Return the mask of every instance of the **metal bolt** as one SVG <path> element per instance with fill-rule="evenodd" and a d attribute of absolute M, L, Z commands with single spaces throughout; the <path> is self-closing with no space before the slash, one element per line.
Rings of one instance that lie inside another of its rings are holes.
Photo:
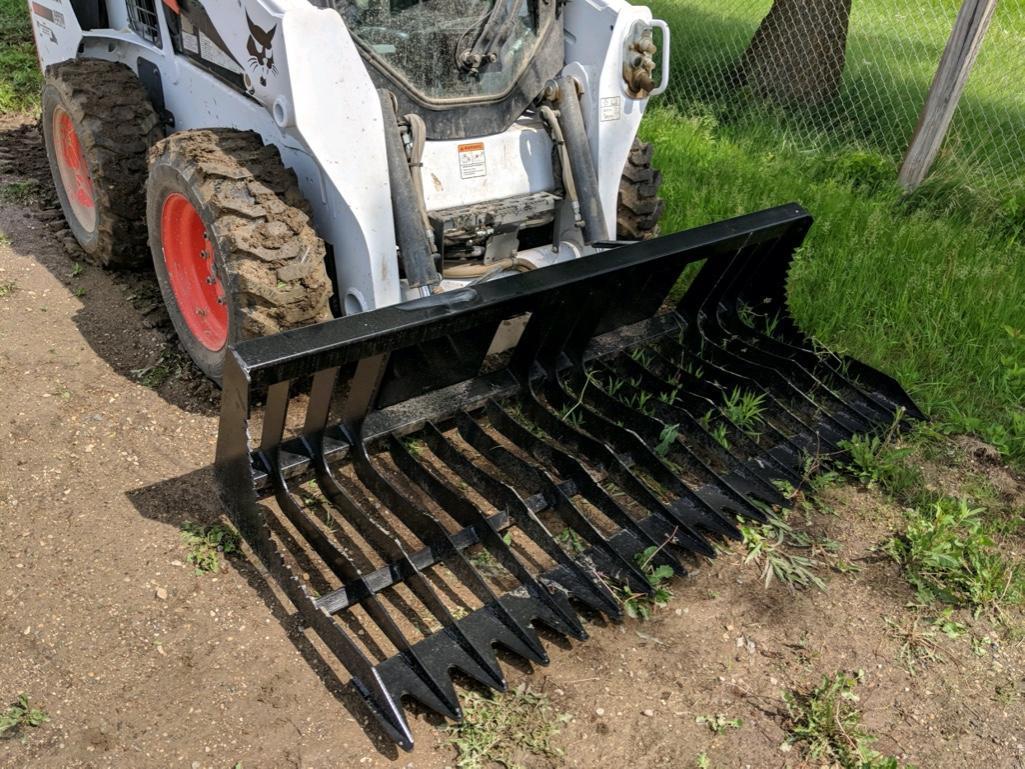
<path fill-rule="evenodd" d="M 204 249 L 200 251 L 200 257 L 205 260 L 209 258 L 209 254 L 206 249 Z"/>
<path fill-rule="evenodd" d="M 224 295 L 222 294 L 217 297 L 217 300 L 218 304 L 222 304 L 222 305 L 226 303 L 226 299 Z"/>
<path fill-rule="evenodd" d="M 207 313 L 205 309 L 201 308 L 196 308 L 196 314 L 201 317 L 205 317 Z"/>
<path fill-rule="evenodd" d="M 213 274 L 206 276 L 206 282 L 210 285 L 214 285 L 216 282 L 216 278 Z"/>

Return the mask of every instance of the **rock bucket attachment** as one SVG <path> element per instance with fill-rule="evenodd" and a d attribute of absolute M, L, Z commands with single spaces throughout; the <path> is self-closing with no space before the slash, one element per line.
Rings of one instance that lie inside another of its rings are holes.
<path fill-rule="evenodd" d="M 227 357 L 215 472 L 220 494 L 237 526 L 302 616 L 352 676 L 352 683 L 389 736 L 408 750 L 414 742 L 400 701 L 406 695 L 448 718 L 461 718 L 453 673 L 498 690 L 506 686 L 496 647 L 543 665 L 548 659 L 539 631 L 585 639 L 581 614 L 621 619 L 621 591 L 650 592 L 643 559 L 683 574 L 685 561 L 714 555 L 710 539 L 738 537 L 737 518 L 761 519 L 767 506 L 784 504 L 777 483 L 799 484 L 810 466 L 842 457 L 841 443 L 856 433 L 877 432 L 921 413 L 894 380 L 856 361 L 824 352 L 799 331 L 786 309 L 786 271 L 812 220 L 800 207 L 790 205 L 468 288 L 239 344 Z M 662 311 L 668 293 L 688 264 L 704 262 L 675 310 Z M 513 339 L 519 338 L 507 352 L 489 354 L 497 337 Z"/>

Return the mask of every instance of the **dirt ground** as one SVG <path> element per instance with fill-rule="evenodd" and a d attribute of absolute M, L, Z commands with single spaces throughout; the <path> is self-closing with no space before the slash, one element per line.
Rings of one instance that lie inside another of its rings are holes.
<path fill-rule="evenodd" d="M 108 274 L 79 262 L 48 191 L 49 176 L 34 127 L 0 121 L 0 183 L 25 192 L 0 208 L 0 282 L 16 286 L 0 300 L 0 702 L 4 706 L 24 692 L 47 710 L 51 721 L 14 739 L 0 740 L 0 767 L 9 768 L 189 767 L 193 768 L 452 767 L 457 755 L 433 717 L 413 715 L 416 751 L 402 754 L 362 726 L 366 716 L 343 673 L 326 668 L 317 645 L 266 583 L 251 558 L 233 558 L 221 575 L 196 576 L 185 558 L 178 527 L 185 521 L 215 522 L 220 515 L 209 472 L 217 426 L 216 393 L 178 360 L 153 282 L 146 274 Z M 550 646 L 551 666 L 536 669 L 508 658 L 510 684 L 527 681 L 571 717 L 555 740 L 565 759 L 524 758 L 529 767 L 694 767 L 705 752 L 711 767 L 818 767 L 821 763 L 787 747 L 782 690 L 811 688 L 827 673 L 864 670 L 859 692 L 866 728 L 879 737 L 876 749 L 924 769 L 1025 768 L 1025 666 L 1020 645 L 978 619 L 964 638 L 938 640 L 945 662 L 934 662 L 912 676 L 898 661 L 900 644 L 885 619 L 906 619 L 913 596 L 892 563 L 874 549 L 899 520 L 900 512 L 876 493 L 839 485 L 825 494 L 833 513 L 819 512 L 809 528 L 842 544 L 841 557 L 861 570 L 828 575 L 828 590 L 789 591 L 777 583 L 765 590 L 758 572 L 734 550 L 673 583 L 672 603 L 647 622 L 589 626 L 590 641 Z M 930 481 L 956 492 L 969 473 L 987 473 L 1010 505 L 1025 499 L 1022 482 L 993 464 L 984 448 L 960 444 L 961 469 L 936 469 Z M 715 733 L 696 719 L 719 713 L 742 725 Z"/>

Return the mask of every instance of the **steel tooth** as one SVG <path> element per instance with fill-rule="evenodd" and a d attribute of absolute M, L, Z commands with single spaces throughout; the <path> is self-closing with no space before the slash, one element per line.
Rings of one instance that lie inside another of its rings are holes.
<path fill-rule="evenodd" d="M 727 339 L 731 344 L 738 341 L 747 345 L 741 352 L 743 358 L 751 364 L 772 371 L 778 379 L 785 379 L 792 387 L 819 396 L 814 400 L 833 403 L 833 408 L 829 412 L 836 421 L 849 427 L 853 432 L 875 428 L 877 420 L 854 409 L 834 392 L 795 356 L 780 355 L 778 344 L 768 336 L 755 334 L 751 343 L 751 327 L 741 322 L 738 303 L 743 287 L 736 272 L 725 273 L 713 292 L 705 298 L 704 311 L 697 314 L 697 325 L 702 331 L 718 339 L 720 346 L 725 350 Z M 738 256 L 739 272 L 748 273 L 752 264 L 760 259 L 757 249 Z M 813 368 L 817 366 L 816 361 L 811 364 Z"/>
<path fill-rule="evenodd" d="M 494 401 L 488 401 L 485 408 L 491 424 L 510 440 L 543 464 L 550 464 L 561 477 L 573 481 L 579 493 L 612 521 L 633 535 L 643 546 L 659 548 L 655 563 L 662 563 L 670 566 L 677 575 L 684 575 L 686 571 L 680 562 L 661 546 L 667 543 L 656 541 L 602 488 L 579 462 L 553 445 L 539 438 L 518 422 Z M 666 540 L 672 541 L 672 532 Z"/>
<path fill-rule="evenodd" d="M 445 563 L 457 578 L 471 590 L 482 602 L 492 607 L 520 642 L 519 652 L 525 657 L 546 665 L 549 657 L 533 628 L 518 621 L 504 609 L 490 588 L 466 559 L 465 555 L 454 545 L 449 534 L 439 522 L 397 490 L 373 465 L 365 446 L 360 440 L 354 444 L 353 465 L 361 482 L 389 508 L 395 512 L 403 522 L 426 545 L 443 553 Z"/>
<path fill-rule="evenodd" d="M 479 426 L 467 412 L 461 410 L 456 416 L 456 426 L 464 440 L 503 471 L 507 473 L 535 493 L 541 493 L 547 500 L 551 508 L 563 521 L 616 567 L 624 572 L 633 589 L 649 594 L 654 592 L 646 577 L 630 557 L 612 546 L 544 470 L 530 465 L 500 445 Z"/>
<path fill-rule="evenodd" d="M 742 329 L 749 335 L 749 339 L 756 339 L 759 347 L 792 361 L 799 361 L 810 374 L 824 374 L 835 383 L 839 383 L 859 400 L 864 407 L 876 415 L 863 414 L 864 419 L 873 424 L 892 422 L 896 412 L 892 407 L 874 398 L 855 383 L 840 369 L 833 366 L 829 360 L 810 348 L 807 337 L 792 326 L 788 309 L 780 297 L 769 298 L 769 304 L 765 304 L 764 287 L 755 283 L 753 277 L 760 268 L 765 268 L 773 255 L 760 249 L 750 255 L 743 268 L 724 277 L 720 284 L 724 286 L 724 296 L 719 305 L 719 323 L 730 330 L 738 332 Z M 776 317 L 783 321 L 780 325 L 789 329 L 792 341 L 781 340 L 760 331 L 742 321 L 738 306 L 742 301 L 748 306 L 756 306 L 775 309 Z M 830 353 L 827 357 L 839 361 L 839 357 Z M 727 304 L 730 312 L 723 312 L 721 308 Z"/>
<path fill-rule="evenodd" d="M 568 571 L 576 580 L 578 584 L 561 584 L 576 597 L 615 620 L 620 619 L 621 615 L 619 604 L 603 581 L 562 550 L 546 527 L 528 507 L 513 488 L 484 472 L 460 453 L 433 423 L 428 423 L 424 429 L 424 438 L 432 452 L 455 473 L 472 485 L 495 507 L 505 511 L 525 534 L 554 561 Z"/>
<path fill-rule="evenodd" d="M 669 524 L 678 528 L 677 540 L 680 545 L 702 555 L 713 557 L 716 551 L 694 527 L 701 524 L 705 514 L 704 503 L 688 490 L 689 507 L 675 508 L 666 505 L 632 472 L 618 455 L 604 443 L 559 419 L 554 413 L 541 403 L 531 383 L 527 382 L 525 386 L 525 398 L 521 403 L 529 419 L 562 444 L 579 453 L 594 465 L 603 469 L 615 483 L 643 507 Z"/>
<path fill-rule="evenodd" d="M 454 518 L 461 526 L 474 528 L 483 547 L 547 610 L 540 612 L 539 617 L 556 630 L 583 640 L 586 635 L 577 615 L 565 601 L 560 602 L 546 589 L 538 583 L 478 508 L 412 454 L 401 441 L 393 435 L 389 435 L 389 450 L 400 470 Z"/>

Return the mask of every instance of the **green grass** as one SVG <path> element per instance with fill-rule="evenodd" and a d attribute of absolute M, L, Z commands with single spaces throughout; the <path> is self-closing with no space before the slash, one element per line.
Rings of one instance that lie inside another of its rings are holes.
<path fill-rule="evenodd" d="M 910 198 L 896 184 L 896 174 L 959 4 L 956 0 L 923 3 L 865 0 L 854 4 L 843 85 L 837 101 L 824 107 L 780 109 L 726 83 L 772 0 L 654 0 L 652 10 L 673 28 L 670 90 L 652 105 L 641 134 L 656 144 L 656 162 L 664 171 L 667 211 L 662 230 L 672 232 L 790 201 L 801 202 L 817 221 L 796 259 L 790 281 L 790 304 L 800 324 L 828 346 L 844 350 L 897 377 L 929 413 L 958 429 L 978 433 L 1019 463 L 1025 460 L 1025 317 L 1021 297 L 1025 282 L 1025 142 L 1020 127 L 1025 119 L 1025 93 L 1012 82 L 1025 65 L 1025 15 L 1012 4 L 1000 7 L 931 180 Z"/>
<path fill-rule="evenodd" d="M 41 78 L 34 48 L 26 1 L 22 0 L 0 0 L 0 113 L 22 112 L 34 109 L 38 106 Z"/>
<path fill-rule="evenodd" d="M 994 442 L 1010 457 L 1025 460 L 1025 378 L 1014 366 L 1025 352 L 1025 313 L 1020 299 L 1025 282 L 1025 243 L 1000 229 L 909 207 L 895 183 L 869 191 L 839 174 L 844 155 L 804 152 L 780 144 L 770 126 L 724 126 L 708 116 L 688 117 L 669 108 L 651 109 L 642 128 L 642 135 L 656 144 L 656 158 L 665 175 L 663 194 L 668 201 L 664 231 L 677 231 L 790 201 L 799 201 L 815 215 L 816 223 L 794 261 L 789 284 L 789 302 L 799 325 L 829 347 L 845 351 L 897 377 L 929 414 Z"/>
<path fill-rule="evenodd" d="M 961 2 L 957 0 L 861 0 L 852 6 L 843 84 L 835 101 L 816 107 L 773 108 L 729 86 L 730 77 L 772 0 L 653 0 L 652 11 L 671 25 L 673 37 L 669 98 L 685 111 L 698 103 L 712 107 L 717 117 L 747 129 L 752 123 L 777 135 L 785 134 L 796 146 L 839 149 L 853 145 L 865 150 L 864 159 L 878 171 L 892 175 L 903 156 L 916 125 L 917 119 Z M 1025 68 L 1025 52 L 1020 43 L 1025 27 L 1025 17 L 1018 4 L 1002 4 L 993 20 L 935 169 L 938 180 L 960 180 L 970 177 L 976 186 L 1004 194 L 1003 202 L 1014 200 L 1013 191 L 1025 192 L 1021 177 L 1025 162 L 1025 142 L 1020 137 L 1021 116 L 1025 110 L 1025 93 L 1017 86 L 1015 74 Z"/>
<path fill-rule="evenodd" d="M 446 727 L 450 736 L 449 743 L 456 748 L 458 755 L 455 764 L 458 769 L 487 769 L 495 765 L 510 769 L 521 769 L 525 766 L 546 766 L 562 757 L 562 751 L 551 743 L 559 732 L 561 725 L 570 719 L 568 715 L 558 713 L 545 695 L 533 692 L 524 685 L 520 685 L 517 689 L 487 697 L 475 691 L 468 692 L 461 698 L 464 718 L 461 723 Z"/>

